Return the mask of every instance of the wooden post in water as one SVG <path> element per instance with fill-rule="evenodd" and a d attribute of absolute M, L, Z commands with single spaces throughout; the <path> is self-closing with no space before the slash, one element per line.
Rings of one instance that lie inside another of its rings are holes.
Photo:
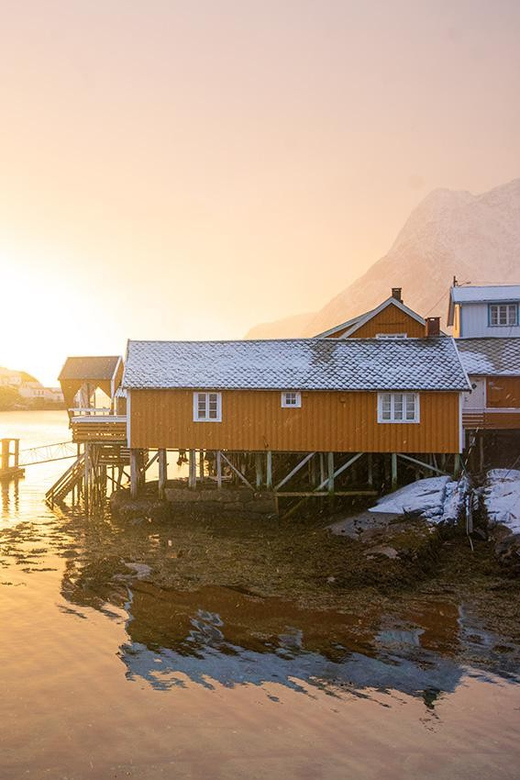
<path fill-rule="evenodd" d="M 1 439 L 1 458 L 0 471 L 7 471 L 10 466 L 10 439 Z"/>

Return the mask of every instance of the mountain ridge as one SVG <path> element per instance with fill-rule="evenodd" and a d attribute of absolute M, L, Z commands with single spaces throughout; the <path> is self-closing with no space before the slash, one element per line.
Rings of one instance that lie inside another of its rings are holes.
<path fill-rule="evenodd" d="M 262 338 L 312 336 L 376 306 L 389 295 L 392 287 L 402 287 L 404 302 L 423 316 L 438 315 L 445 324 L 449 290 L 454 275 L 460 283 L 485 284 L 506 284 L 520 281 L 520 177 L 483 193 L 473 194 L 469 191 L 440 188 L 431 191 L 413 210 L 398 233 L 387 254 L 372 264 L 365 273 L 335 296 L 318 311 L 310 315 L 294 315 L 272 323 L 265 323 L 251 328 L 245 338 Z M 283 335 L 278 329 L 283 322 Z"/>

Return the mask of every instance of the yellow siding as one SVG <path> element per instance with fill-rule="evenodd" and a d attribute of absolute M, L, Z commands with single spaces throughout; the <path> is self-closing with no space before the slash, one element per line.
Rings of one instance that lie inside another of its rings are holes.
<path fill-rule="evenodd" d="M 420 323 L 405 312 L 402 311 L 394 305 L 390 304 L 361 327 L 352 334 L 352 338 L 372 338 L 381 333 L 405 333 L 410 337 L 425 337 L 425 326 Z"/>
<path fill-rule="evenodd" d="M 193 422 L 193 392 L 189 390 L 135 390 L 131 392 L 130 415 L 130 446 L 137 448 L 155 448 L 259 451 L 268 450 L 291 452 L 326 451 L 349 452 L 422 452 L 453 453 L 459 451 L 459 393 L 420 393 L 420 424 L 377 424 L 377 393 L 303 392 L 301 409 L 282 409 L 280 393 L 264 391 L 226 391 L 222 393 L 222 422 Z"/>
<path fill-rule="evenodd" d="M 460 337 L 461 333 L 460 332 L 460 325 L 461 313 L 459 305 L 455 305 L 454 312 L 453 335 L 456 338 Z"/>

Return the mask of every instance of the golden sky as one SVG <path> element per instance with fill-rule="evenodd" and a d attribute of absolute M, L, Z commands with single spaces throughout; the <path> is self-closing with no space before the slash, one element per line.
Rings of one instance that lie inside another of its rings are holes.
<path fill-rule="evenodd" d="M 3 0 L 0 25 L 0 258 L 3 326 L 0 335 L 0 365 L 29 370 L 53 385 L 66 354 L 122 353 L 127 338 L 241 338 L 252 324 L 319 308 L 387 251 L 413 206 L 437 186 L 483 191 L 520 175 L 520 3 L 516 0 L 86 0 Z"/>

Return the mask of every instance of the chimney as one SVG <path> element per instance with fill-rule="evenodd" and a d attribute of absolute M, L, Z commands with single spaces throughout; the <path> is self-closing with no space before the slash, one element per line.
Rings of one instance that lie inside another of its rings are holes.
<path fill-rule="evenodd" d="M 425 333 L 426 337 L 439 336 L 440 334 L 440 317 L 427 317 L 426 320 L 425 329 Z"/>
<path fill-rule="evenodd" d="M 402 288 L 392 288 L 392 297 L 401 303 L 403 302 L 402 299 Z"/>

